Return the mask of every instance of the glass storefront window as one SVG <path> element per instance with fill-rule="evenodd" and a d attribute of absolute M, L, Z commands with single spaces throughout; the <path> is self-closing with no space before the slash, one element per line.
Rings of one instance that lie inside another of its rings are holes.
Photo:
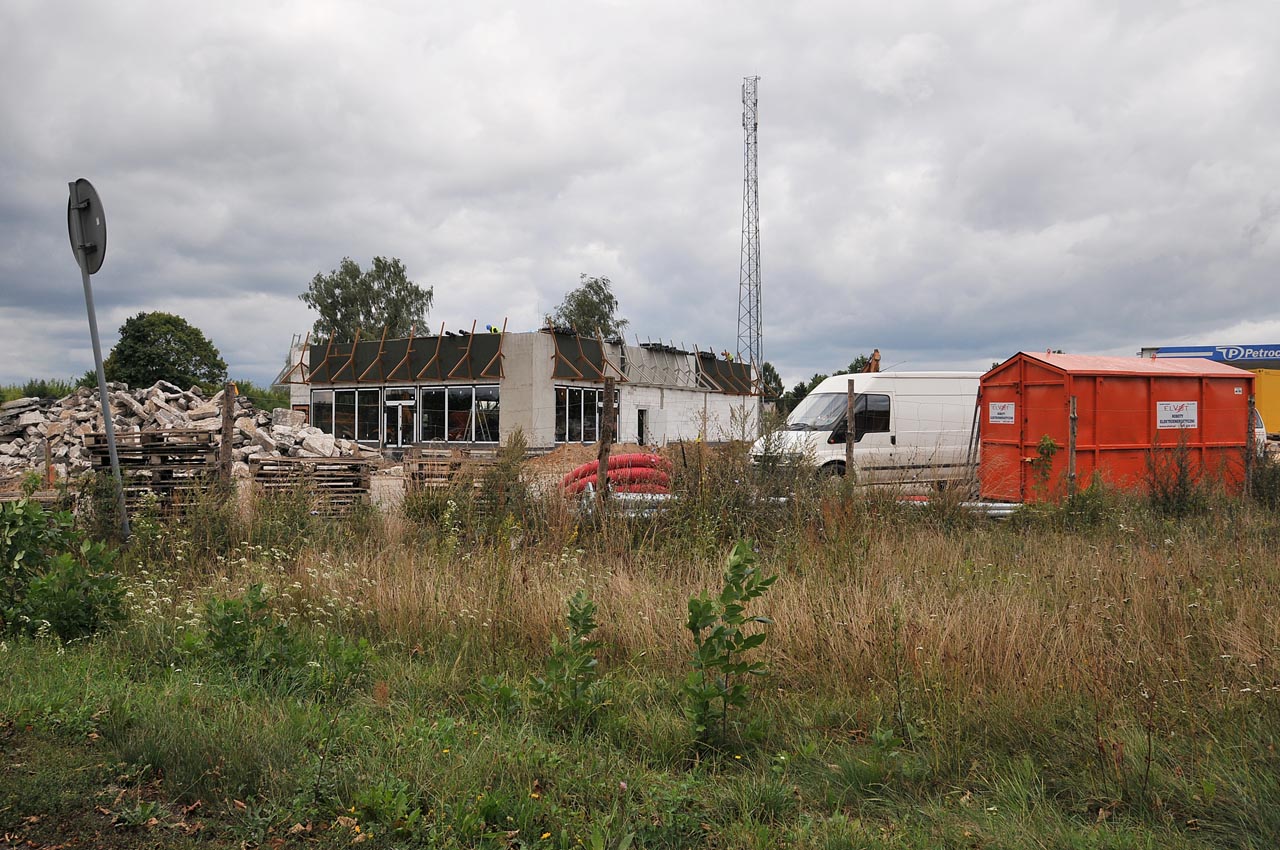
<path fill-rule="evenodd" d="M 356 427 L 356 390 L 339 390 L 334 392 L 334 412 L 333 435 L 340 439 L 354 439 Z"/>
<path fill-rule="evenodd" d="M 556 417 L 555 436 L 556 442 L 594 442 L 598 440 L 604 413 L 602 406 L 604 390 L 593 388 L 555 387 L 555 411 Z M 620 396 L 615 389 L 614 402 L 616 407 Z"/>
<path fill-rule="evenodd" d="M 567 387 L 555 387 L 555 442 L 566 442 L 568 414 Z"/>
<path fill-rule="evenodd" d="M 333 427 L 333 390 L 314 390 L 311 395 L 311 404 L 310 423 L 326 433 L 332 433 Z"/>
<path fill-rule="evenodd" d="M 429 388 L 421 390 L 421 440 L 426 441 L 443 441 L 447 438 L 445 411 L 445 390 L 441 388 Z"/>
<path fill-rule="evenodd" d="M 454 387 L 447 387 L 448 421 L 448 440 L 453 441 L 469 441 L 473 439 L 473 387 Z"/>
<path fill-rule="evenodd" d="M 582 431 L 582 441 L 589 443 L 596 442 L 598 438 L 598 427 L 601 392 L 593 389 L 583 390 Z"/>
<path fill-rule="evenodd" d="M 567 411 L 567 441 L 572 442 L 579 442 L 583 439 L 582 416 L 582 405 L 583 389 L 570 387 L 567 391 L 568 400 Z"/>
<path fill-rule="evenodd" d="M 378 443 L 380 438 L 381 402 L 381 389 L 361 389 L 357 391 L 358 397 L 357 424 L 357 439 L 362 442 Z"/>
<path fill-rule="evenodd" d="M 338 438 L 376 444 L 382 441 L 384 418 L 387 425 L 386 440 L 389 445 L 405 445 L 413 440 L 413 420 L 416 412 L 421 442 L 500 442 L 500 387 L 496 385 L 411 388 L 312 390 L 310 420 L 322 430 Z"/>
<path fill-rule="evenodd" d="M 500 412 L 499 395 L 499 386 L 480 386 L 475 388 L 474 396 L 475 414 L 475 432 L 474 439 L 478 442 L 499 442 L 499 416 Z"/>

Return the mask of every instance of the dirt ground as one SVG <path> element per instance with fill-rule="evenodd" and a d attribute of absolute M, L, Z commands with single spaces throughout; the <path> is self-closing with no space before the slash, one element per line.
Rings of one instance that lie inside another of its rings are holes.
<path fill-rule="evenodd" d="M 597 460 L 599 453 L 599 444 L 564 444 L 545 454 L 533 457 L 525 463 L 525 468 L 530 474 L 538 476 L 563 475 L 580 465 Z M 616 443 L 611 450 L 611 455 L 617 455 L 640 452 L 655 452 L 654 448 L 632 443 Z"/>

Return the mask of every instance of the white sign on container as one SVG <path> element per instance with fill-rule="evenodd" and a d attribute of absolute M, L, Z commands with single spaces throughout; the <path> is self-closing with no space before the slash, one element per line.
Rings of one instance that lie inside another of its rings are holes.
<path fill-rule="evenodd" d="M 1193 401 L 1181 401 L 1177 402 L 1157 402 L 1157 429 L 1185 429 L 1198 427 L 1198 403 Z"/>
<path fill-rule="evenodd" d="M 989 402 L 989 416 L 988 420 L 990 424 L 1016 424 L 1015 416 L 1016 408 L 1016 402 Z"/>

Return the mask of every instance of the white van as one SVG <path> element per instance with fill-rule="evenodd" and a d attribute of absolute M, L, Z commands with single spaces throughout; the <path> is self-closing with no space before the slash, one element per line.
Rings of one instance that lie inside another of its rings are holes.
<path fill-rule="evenodd" d="M 810 458 L 824 474 L 844 475 L 848 383 L 855 382 L 853 471 L 859 484 L 918 484 L 936 487 L 972 478 L 977 451 L 973 436 L 980 372 L 866 372 L 837 375 L 823 381 L 793 409 L 783 430 L 758 439 L 752 449 L 752 459 L 758 463 L 769 455 L 785 463 Z"/>

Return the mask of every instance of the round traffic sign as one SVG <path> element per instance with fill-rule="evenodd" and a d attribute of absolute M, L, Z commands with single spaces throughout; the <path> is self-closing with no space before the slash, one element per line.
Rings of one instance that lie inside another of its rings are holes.
<path fill-rule="evenodd" d="M 72 249 L 80 263 L 78 248 L 83 250 L 85 267 L 88 274 L 94 274 L 100 269 L 105 255 L 106 241 L 106 231 L 105 214 L 97 192 L 88 180 L 81 178 L 71 184 L 68 202 L 68 231 Z M 77 229 L 79 233 L 79 244 L 77 244 Z"/>

